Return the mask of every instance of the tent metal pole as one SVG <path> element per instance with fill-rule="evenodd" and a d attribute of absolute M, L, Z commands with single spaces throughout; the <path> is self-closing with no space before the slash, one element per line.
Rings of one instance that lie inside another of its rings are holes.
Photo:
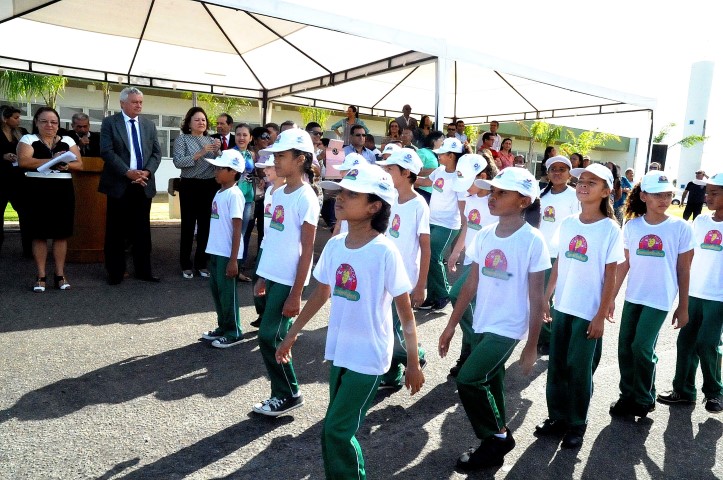
<path fill-rule="evenodd" d="M 127 76 L 129 86 L 131 82 L 131 74 L 133 67 L 135 61 L 141 44 L 143 40 L 145 33 L 155 2 L 155 0 L 151 0 L 151 3 L 147 14 L 144 23 L 141 33 L 139 36 L 137 44 L 131 61 L 128 69 Z"/>
<path fill-rule="evenodd" d="M 446 57 L 438 57 L 435 61 L 435 74 L 436 78 L 435 93 L 435 107 L 434 111 L 436 128 L 443 131 L 445 104 L 445 97 L 448 65 Z"/>
<path fill-rule="evenodd" d="M 650 164 L 652 149 L 652 141 L 654 133 L 653 134 L 654 122 L 654 110 L 649 110 L 650 114 L 650 128 L 648 140 L 647 152 L 645 166 L 645 172 L 647 172 Z"/>
<path fill-rule="evenodd" d="M 264 125 L 270 122 L 271 104 L 269 99 L 268 90 L 264 88 L 262 98 L 260 102 L 261 116 L 261 124 Z"/>

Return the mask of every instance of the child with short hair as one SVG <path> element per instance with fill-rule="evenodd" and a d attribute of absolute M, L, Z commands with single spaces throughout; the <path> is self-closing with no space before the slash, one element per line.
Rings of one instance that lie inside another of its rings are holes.
<path fill-rule="evenodd" d="M 286 178 L 286 185 L 273 193 L 271 210 L 272 216 L 268 233 L 265 237 L 264 252 L 260 259 L 257 274 L 259 278 L 255 286 L 254 296 L 266 295 L 266 303 L 259 331 L 259 347 L 271 381 L 271 397 L 253 405 L 253 412 L 269 416 L 278 416 L 302 406 L 304 401 L 300 391 L 292 362 L 277 364 L 275 357 L 276 348 L 283 339 L 291 326 L 293 317 L 300 313 L 303 288 L 309 283 L 315 235 L 320 209 L 317 195 L 303 176 L 307 175 L 313 181 L 314 175 L 312 168 L 314 147 L 308 132 L 296 127 L 280 133 L 275 143 L 261 153 L 273 153 L 276 175 Z"/>
<path fill-rule="evenodd" d="M 514 448 L 515 442 L 506 423 L 504 391 L 505 363 L 520 340 L 528 338 L 520 359 L 523 373 L 530 373 L 537 357 L 536 346 L 542 320 L 544 270 L 550 267 L 550 257 L 541 234 L 534 226 L 539 225 L 539 186 L 533 176 L 525 169 L 509 167 L 500 172 L 493 180 L 475 180 L 477 186 L 491 190 L 488 206 L 491 214 L 499 217 L 499 222 L 486 227 L 478 233 L 468 251 L 473 260 L 467 283 L 463 286 L 449 321 L 439 340 L 439 355 L 446 356 L 457 325 L 465 309 L 476 294 L 477 300 L 473 321 L 475 336 L 472 351 L 456 378 L 460 398 L 476 435 L 481 442 L 478 448 L 467 451 L 456 461 L 459 470 L 474 470 L 503 464 L 505 455 Z"/>
<path fill-rule="evenodd" d="M 205 252 L 209 255 L 210 287 L 217 314 L 218 327 L 214 330 L 206 332 L 202 335 L 203 339 L 212 341 L 211 346 L 218 348 L 227 348 L 240 344 L 243 339 L 237 294 L 237 286 L 239 263 L 243 255 L 242 224 L 244 205 L 244 195 L 236 184 L 245 168 L 244 157 L 236 150 L 226 150 L 216 159 L 204 159 L 214 167 L 215 177 L 221 188 L 214 197 L 210 214 L 210 222 L 209 237 Z"/>
<path fill-rule="evenodd" d="M 723 409 L 723 384 L 721 380 L 721 336 L 723 332 L 723 233 L 723 173 L 718 173 L 706 180 L 705 195 L 706 204 L 713 213 L 700 215 L 693 221 L 694 254 L 691 266 L 688 313 L 690 321 L 680 331 L 677 342 L 677 359 L 672 391 L 657 396 L 658 402 L 666 404 L 693 404 L 696 400 L 695 378 L 699 363 L 703 378 L 702 392 L 705 396 L 705 409 L 710 413 L 719 414 Z"/>
<path fill-rule="evenodd" d="M 378 166 L 365 164 L 351 169 L 340 183 L 321 181 L 321 188 L 339 190 L 336 207 L 337 216 L 348 221 L 350 232 L 331 238 L 325 247 L 314 270 L 314 275 L 319 283 L 298 318 L 276 351 L 276 360 L 282 363 L 291 361 L 291 349 L 303 327 L 331 297 L 331 306 L 324 359 L 332 362 L 329 381 L 330 399 L 321 434 L 322 454 L 327 478 L 366 478 L 364 459 L 355 435 L 373 401 L 382 376 L 390 366 L 393 347 L 393 336 L 391 303 L 393 298 L 402 324 L 406 345 L 417 345 L 415 321 L 408 294 L 412 288 L 399 251 L 382 233 L 387 230 L 391 204 L 394 200 L 394 189 L 390 177 Z M 417 351 L 407 351 L 406 385 L 413 395 L 422 387 L 424 380 Z"/>
<path fill-rule="evenodd" d="M 423 197 L 412 188 L 423 164 L 415 150 L 405 148 L 394 153 L 385 160 L 377 162 L 390 176 L 398 195 L 391 207 L 391 224 L 385 234 L 398 249 L 403 259 L 406 272 L 413 287 L 410 293 L 412 308 L 424 301 L 425 297 L 430 255 L 429 222 L 429 208 Z M 394 327 L 394 347 L 391 366 L 381 382 L 379 388 L 397 390 L 402 388 L 403 369 L 406 364 L 407 351 L 401 324 L 397 310 L 393 306 L 392 311 Z M 426 365 L 424 350 L 421 346 L 417 348 L 421 366 Z"/>
<path fill-rule="evenodd" d="M 644 417 L 655 409 L 655 369 L 657 361 L 655 347 L 661 327 L 678 293 L 678 306 L 673 313 L 672 325 L 677 329 L 684 327 L 688 322 L 688 302 L 691 260 L 693 256 L 692 228 L 684 220 L 666 215 L 666 211 L 671 204 L 675 187 L 668 179 L 664 172 L 654 170 L 647 173 L 631 192 L 625 204 L 625 217 L 630 220 L 623 226 L 623 234 L 626 260 L 618 266 L 616 295 L 629 271 L 618 341 L 618 358 L 620 374 L 620 397 L 610 408 L 610 415 Z"/>

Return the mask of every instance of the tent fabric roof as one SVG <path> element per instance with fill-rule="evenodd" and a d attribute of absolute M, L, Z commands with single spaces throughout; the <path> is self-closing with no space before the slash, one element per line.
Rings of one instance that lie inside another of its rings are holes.
<path fill-rule="evenodd" d="M 11 0 L 0 7 L 0 37 L 26 39 L 20 51 L 17 42 L 0 42 L 0 68 L 4 68 L 136 85 L 214 93 L 339 109 L 347 104 L 361 105 L 362 112 L 387 115 L 409 102 L 416 112 L 434 113 L 440 104 L 445 118 L 460 117 L 471 123 L 486 121 L 491 116 L 501 120 L 544 118 L 654 109 L 655 100 L 584 83 L 528 68 L 469 48 L 449 48 L 444 39 L 376 26 L 368 22 L 282 1 L 234 0 L 104 0 L 98 3 L 81 0 Z M 441 99 L 435 97 L 436 84 L 441 79 L 446 87 Z M 438 76 L 437 58 L 444 59 L 445 72 Z"/>

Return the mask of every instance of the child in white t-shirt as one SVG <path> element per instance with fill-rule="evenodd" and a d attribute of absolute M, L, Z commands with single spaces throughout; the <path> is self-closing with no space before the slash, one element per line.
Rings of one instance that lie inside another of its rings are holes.
<path fill-rule="evenodd" d="M 412 188 L 423 165 L 422 161 L 414 150 L 404 148 L 394 153 L 385 160 L 377 162 L 390 176 L 397 192 L 397 196 L 391 208 L 390 225 L 386 232 L 386 236 L 398 249 L 402 257 L 407 275 L 413 287 L 410 293 L 412 308 L 424 302 L 430 255 L 429 224 L 429 208 L 424 198 Z M 403 368 L 406 364 L 407 352 L 399 316 L 393 306 L 394 336 L 394 349 L 391 366 L 380 384 L 379 389 L 402 389 L 402 380 Z M 419 345 L 418 356 L 423 367 L 426 363 L 424 349 Z"/>
<path fill-rule="evenodd" d="M 713 213 L 700 215 L 693 222 L 694 255 L 691 266 L 688 315 L 690 320 L 680 331 L 677 342 L 677 358 L 675 375 L 673 381 L 673 390 L 657 396 L 658 402 L 666 404 L 694 404 L 696 400 L 695 376 L 699 364 L 703 379 L 702 391 L 706 399 L 705 408 L 708 412 L 716 414 L 723 412 L 723 384 L 721 380 L 721 336 L 723 332 L 723 173 L 717 173 L 706 180 L 705 199 L 707 206 Z"/>
<path fill-rule="evenodd" d="M 422 187 L 432 187 L 432 191 L 430 203 L 430 243 L 431 255 L 427 287 L 427 300 L 416 308 L 424 310 L 442 310 L 449 301 L 449 293 L 450 287 L 444 266 L 444 254 L 448 247 L 453 243 L 461 228 L 465 226 L 466 220 L 463 216 L 464 204 L 460 200 L 462 195 L 452 189 L 456 176 L 456 169 L 457 163 L 465 150 L 464 144 L 455 138 L 445 138 L 440 148 L 433 151 L 438 155 L 440 166 L 431 173 L 428 178 L 418 178 L 416 185 Z"/>
<path fill-rule="evenodd" d="M 361 165 L 349 171 L 341 182 L 321 182 L 322 188 L 338 190 L 336 213 L 338 218 L 347 220 L 350 232 L 331 238 L 325 247 L 314 270 L 314 275 L 319 283 L 276 353 L 276 360 L 283 363 L 291 361 L 291 349 L 303 327 L 331 297 L 331 306 L 324 359 L 331 361 L 329 388 L 330 398 L 322 432 L 322 453 L 327 478 L 366 478 L 364 460 L 355 435 L 373 401 L 382 376 L 390 366 L 393 348 L 392 297 L 401 320 L 406 344 L 417 345 L 415 321 L 408 293 L 413 287 L 405 271 L 400 253 L 383 233 L 388 227 L 390 207 L 395 195 L 391 178 L 380 167 L 373 165 Z M 407 352 L 406 385 L 414 395 L 425 382 L 417 354 L 414 350 Z"/>
<path fill-rule="evenodd" d="M 254 404 L 253 412 L 269 416 L 277 416 L 303 406 L 304 400 L 300 393 L 293 362 L 278 364 L 275 358 L 276 349 L 290 328 L 293 319 L 301 310 L 301 295 L 310 278 L 314 241 L 320 210 L 317 194 L 305 180 L 304 174 L 313 181 L 314 175 L 312 168 L 314 147 L 308 132 L 296 128 L 286 130 L 278 136 L 276 142 L 261 153 L 273 153 L 276 174 L 286 179 L 286 186 L 275 191 L 272 197 L 271 215 L 268 232 L 264 237 L 264 253 L 260 257 L 254 296 L 266 296 L 266 303 L 259 331 L 259 347 L 271 381 L 271 397 L 265 401 Z"/>
<path fill-rule="evenodd" d="M 498 221 L 497 217 L 490 214 L 488 206 L 489 190 L 483 189 L 474 184 L 475 179 L 492 179 L 497 175 L 498 169 L 493 159 L 487 152 L 483 155 L 473 154 L 463 155 L 458 162 L 456 171 L 457 177 L 453 187 L 455 191 L 464 193 L 464 215 L 467 220 L 466 228 L 462 229 L 448 260 L 448 269 L 452 272 L 456 272 L 458 259 L 463 251 L 468 251 L 476 235 L 481 229 Z M 455 378 L 471 352 L 474 333 L 472 327 L 473 311 L 475 307 L 474 297 L 465 310 L 460 321 L 460 326 L 462 330 L 462 346 L 460 355 L 455 364 L 450 370 L 450 375 Z M 450 297 L 452 304 L 456 304 L 459 293 L 467 280 L 473 260 L 469 254 L 465 254 L 462 272 L 450 291 Z"/>
<path fill-rule="evenodd" d="M 617 265 L 625 259 L 620 228 L 610 201 L 614 180 L 610 170 L 599 164 L 593 164 L 584 169 L 573 169 L 572 174 L 579 179 L 576 186 L 577 197 L 583 210 L 562 220 L 554 242 L 559 246 L 546 292 L 545 315 L 551 322 L 552 327 L 547 380 L 547 392 L 548 419 L 536 427 L 536 435 L 564 435 L 561 446 L 565 448 L 577 448 L 581 446 L 587 425 L 588 410 L 593 390 L 593 374 L 599 361 L 605 319 L 609 317 L 614 299 Z M 554 308 L 551 319 L 549 302 L 554 292 Z M 584 296 L 580 294 L 580 285 L 586 285 Z"/>
<path fill-rule="evenodd" d="M 473 261 L 467 282 L 463 287 L 448 323 L 439 340 L 439 355 L 446 356 L 457 325 L 465 309 L 476 294 L 476 300 L 473 321 L 475 336 L 472 351 L 456 378 L 460 398 L 476 435 L 481 442 L 479 447 L 466 452 L 459 458 L 456 467 L 464 471 L 503 465 L 505 455 L 514 448 L 515 442 L 506 423 L 504 393 L 504 365 L 519 341 L 527 338 L 520 361 L 524 373 L 530 372 L 537 358 L 536 345 L 542 321 L 544 270 L 550 267 L 550 257 L 541 234 L 533 225 L 539 224 L 539 187 L 533 176 L 525 168 L 507 167 L 492 180 L 475 180 L 479 187 L 491 190 L 488 206 L 491 214 L 499 216 L 499 222 L 484 228 L 477 234 L 468 251 Z"/>
<path fill-rule="evenodd" d="M 623 237 L 626 259 L 618 268 L 616 294 L 629 272 L 618 342 L 618 359 L 621 378 L 620 383 L 620 398 L 610 408 L 610 415 L 644 417 L 655 408 L 655 368 L 657 361 L 655 347 L 660 329 L 678 293 L 678 306 L 673 313 L 673 324 L 675 329 L 683 327 L 688 323 L 688 302 L 691 260 L 693 256 L 692 228 L 682 219 L 667 216 L 666 211 L 672 201 L 675 188 L 662 171 L 649 171 L 631 191 L 625 205 L 625 218 L 629 220 L 623 227 Z"/>
<path fill-rule="evenodd" d="M 215 177 L 221 188 L 214 197 L 210 214 L 210 225 L 209 236 L 205 252 L 209 255 L 210 286 L 217 314 L 218 327 L 214 330 L 203 333 L 201 338 L 212 341 L 211 346 L 218 348 L 227 348 L 240 344 L 243 339 L 237 293 L 237 284 L 239 261 L 243 257 L 242 227 L 244 204 L 244 195 L 236 184 L 245 168 L 244 157 L 236 150 L 226 150 L 216 159 L 206 159 L 207 162 L 215 166 Z"/>

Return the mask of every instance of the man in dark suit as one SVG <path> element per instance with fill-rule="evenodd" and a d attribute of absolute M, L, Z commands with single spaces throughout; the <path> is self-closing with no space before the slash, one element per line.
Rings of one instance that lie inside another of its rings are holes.
<path fill-rule="evenodd" d="M 71 130 L 66 133 L 72 138 L 78 146 L 83 157 L 100 157 L 100 134 L 90 131 L 89 117 L 84 113 L 80 112 L 74 114 L 72 117 Z"/>
<path fill-rule="evenodd" d="M 100 140 L 100 153 L 105 162 L 98 190 L 107 195 L 107 210 L 105 248 L 105 261 L 109 284 L 116 285 L 122 281 L 125 270 L 125 253 L 126 239 L 131 240 L 136 279 L 158 283 L 158 278 L 152 275 L 150 256 L 151 250 L 150 213 L 151 201 L 156 192 L 154 174 L 160 164 L 161 152 L 154 123 L 139 116 L 143 105 L 143 93 L 136 88 L 127 86 L 120 94 L 121 112 L 106 118 L 102 122 Z"/>
<path fill-rule="evenodd" d="M 228 113 L 222 113 L 217 117 L 216 124 L 216 133 L 211 136 L 221 140 L 221 150 L 233 149 L 236 146 L 235 141 L 235 135 L 231 131 L 233 127 L 233 119 Z"/>

